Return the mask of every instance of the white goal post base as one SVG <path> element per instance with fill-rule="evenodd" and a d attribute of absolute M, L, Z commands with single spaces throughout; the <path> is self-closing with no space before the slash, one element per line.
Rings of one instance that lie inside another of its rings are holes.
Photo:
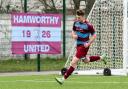
<path fill-rule="evenodd" d="M 73 75 L 104 75 L 103 72 L 105 70 L 101 69 L 103 70 L 87 70 L 83 71 L 79 70 L 77 72 L 77 70 L 73 72 Z M 119 76 L 123 75 L 121 76 L 127 76 L 128 74 L 128 70 L 116 69 L 110 69 L 111 71 L 111 75 L 118 75 L 116 76 L 121 75 Z"/>

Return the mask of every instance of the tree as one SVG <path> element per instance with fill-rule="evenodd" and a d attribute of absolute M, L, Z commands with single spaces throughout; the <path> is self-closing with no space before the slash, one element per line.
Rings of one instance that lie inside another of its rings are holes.
<path fill-rule="evenodd" d="M 73 0 L 74 4 L 74 11 L 78 10 L 80 6 L 80 1 L 82 0 Z"/>
<path fill-rule="evenodd" d="M 0 0 L 0 13 L 7 13 L 7 9 L 10 9 L 9 8 L 9 4 L 7 5 L 6 5 L 7 1 L 5 0 Z M 8 6 L 7 8 L 5 6 Z"/>
<path fill-rule="evenodd" d="M 58 13 L 58 11 L 56 7 L 56 4 L 57 0 L 39 0 L 39 2 L 41 2 L 44 7 L 44 12 L 46 13 L 50 13 L 48 12 L 52 13 L 50 12 L 54 13 Z"/>
<path fill-rule="evenodd" d="M 21 11 L 21 9 L 22 5 L 21 6 L 15 4 L 10 0 L 0 0 L 0 13 L 8 13 L 16 11 L 17 12 Z M 21 1 L 20 3 L 22 4 L 22 1 L 22 0 Z"/>
<path fill-rule="evenodd" d="M 73 0 L 74 4 L 74 12 L 76 12 L 76 10 L 80 9 L 80 3 L 81 1 L 85 1 L 86 5 L 85 11 L 87 15 L 88 14 L 89 14 L 90 11 L 95 1 L 96 0 Z"/>
<path fill-rule="evenodd" d="M 85 11 L 87 15 L 88 13 L 89 15 L 90 10 L 91 10 L 93 5 L 95 1 L 96 0 L 87 0 L 87 3 Z"/>

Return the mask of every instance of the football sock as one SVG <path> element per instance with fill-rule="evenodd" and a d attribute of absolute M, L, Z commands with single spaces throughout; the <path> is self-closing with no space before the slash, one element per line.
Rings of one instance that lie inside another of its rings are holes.
<path fill-rule="evenodd" d="M 66 79 L 71 75 L 75 68 L 74 69 L 71 65 L 64 75 L 65 80 Z"/>
<path fill-rule="evenodd" d="M 90 56 L 89 59 L 90 57 L 90 62 L 94 62 L 95 61 L 100 60 L 100 56 Z"/>

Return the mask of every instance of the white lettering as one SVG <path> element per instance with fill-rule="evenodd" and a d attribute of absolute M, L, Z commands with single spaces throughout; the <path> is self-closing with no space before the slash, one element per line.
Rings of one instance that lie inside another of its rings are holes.
<path fill-rule="evenodd" d="M 14 15 L 13 18 L 14 23 L 19 23 L 18 20 L 19 17 Z"/>
<path fill-rule="evenodd" d="M 19 22 L 20 23 L 24 23 L 24 20 L 22 16 L 20 16 L 19 19 L 18 23 Z"/>
<path fill-rule="evenodd" d="M 39 23 L 41 22 L 40 16 L 37 16 L 36 18 L 36 22 Z"/>
<path fill-rule="evenodd" d="M 56 25 L 59 21 L 59 18 L 58 17 L 54 17 L 55 19 L 55 23 Z"/>
<path fill-rule="evenodd" d="M 46 23 L 45 18 L 45 16 L 42 16 L 41 19 L 41 23 L 45 23 L 44 24 Z"/>
<path fill-rule="evenodd" d="M 48 52 L 50 50 L 50 46 L 48 45 L 24 45 L 24 52 Z"/>
<path fill-rule="evenodd" d="M 48 24 L 58 24 L 59 20 L 59 17 L 53 16 L 36 16 L 26 15 L 28 16 L 24 15 L 21 15 L 17 16 L 19 15 L 14 15 L 13 18 L 13 22 L 16 23 L 35 23 Z"/>
<path fill-rule="evenodd" d="M 54 17 L 51 17 L 50 20 L 50 24 L 54 24 L 55 23 L 54 20 L 55 20 Z"/>
<path fill-rule="evenodd" d="M 28 46 L 24 45 L 24 52 L 28 52 Z"/>

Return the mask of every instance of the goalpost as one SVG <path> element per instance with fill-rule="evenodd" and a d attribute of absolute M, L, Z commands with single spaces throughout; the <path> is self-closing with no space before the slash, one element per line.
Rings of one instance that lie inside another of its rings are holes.
<path fill-rule="evenodd" d="M 101 62 L 96 62 L 85 64 L 81 61 L 78 64 L 77 69 L 73 72 L 74 74 L 83 75 L 94 75 L 98 74 L 99 75 L 103 75 L 103 72 L 104 68 L 110 68 L 111 70 L 111 74 L 114 75 L 127 75 L 128 61 L 128 27 L 127 29 L 128 21 L 127 11 L 128 9 L 128 0 L 96 0 L 89 15 L 87 19 L 93 24 L 96 30 L 97 36 L 96 40 L 95 41 L 91 46 L 89 50 L 88 55 L 101 55 L 102 53 L 106 53 L 107 55 L 107 65 L 105 65 Z M 65 65 L 66 68 L 68 68 L 70 64 L 72 58 L 75 53 L 75 43 L 70 53 L 67 61 Z"/>

